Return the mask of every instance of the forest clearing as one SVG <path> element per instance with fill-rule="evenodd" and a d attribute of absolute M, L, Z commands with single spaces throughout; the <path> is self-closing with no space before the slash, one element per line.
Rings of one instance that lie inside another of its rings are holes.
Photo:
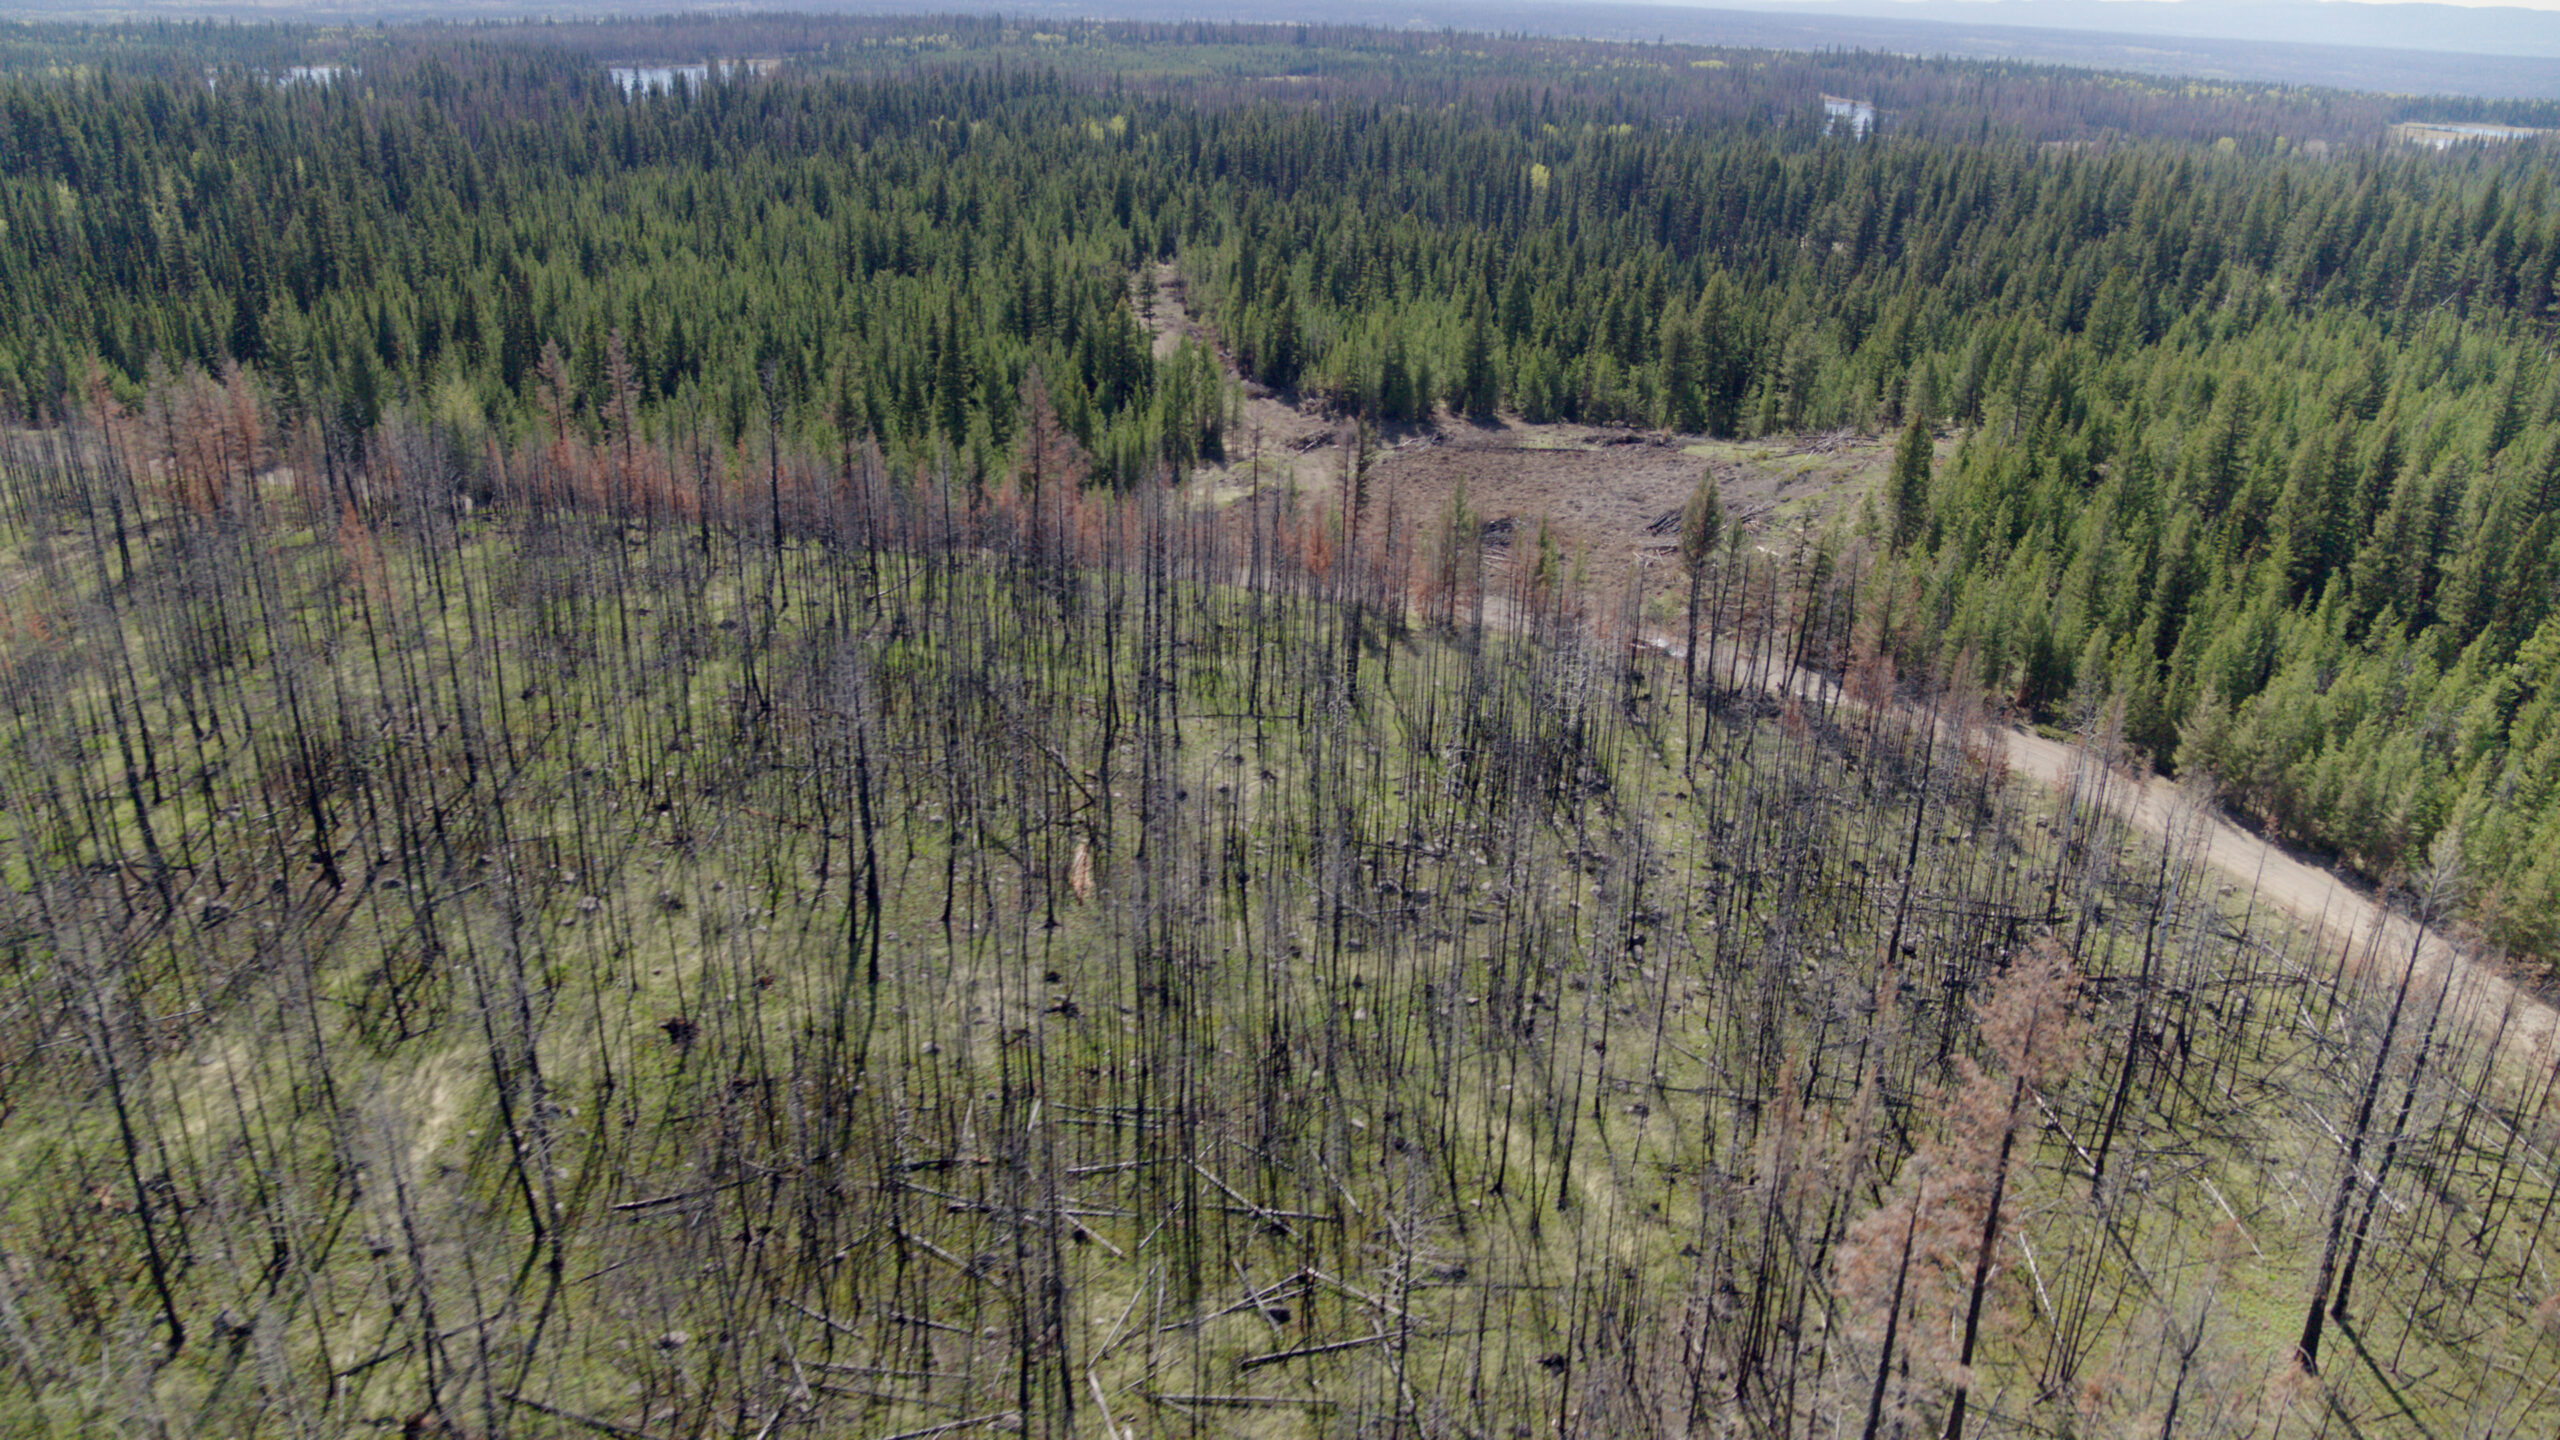
<path fill-rule="evenodd" d="M 1728 523 L 1751 532 L 1764 550 L 1774 541 L 1800 562 L 1816 535 L 1864 506 L 1884 508 L 1890 438 L 1846 432 L 1742 442 L 1506 419 L 1470 424 L 1451 417 L 1379 444 L 1374 464 L 1377 490 L 1406 515 L 1438 514 L 1462 494 L 1507 562 L 1519 555 L 1502 542 L 1550 523 L 1595 592 L 1651 586 L 1645 639 L 1676 658 L 1683 652 L 1659 613 L 1674 578 L 1677 519 L 1703 468 L 1714 479 Z M 2204 859 L 2256 906 L 2272 906 L 2336 947 L 2361 969 L 2417 951 L 2428 974 L 2446 978 L 2465 968 L 2478 970 L 2462 1009 L 2474 1026 L 2509 1029 L 2522 1065 L 2546 1067 L 2560 1038 L 2560 1013 L 2531 979 L 2522 987 L 2468 941 L 2440 933 L 2420 939 L 2407 917 L 2323 864 L 2272 843 L 2221 814 L 2209 796 L 2191 796 L 2129 755 L 2095 756 L 2079 745 L 2013 723 L 2000 728 L 2008 769 L 2060 793 L 2082 789 L 2145 836 L 2164 845 L 2183 827 L 2202 827 Z M 1317 498 L 1341 493 L 1347 468 L 1358 463 L 1356 428 L 1246 388 L 1233 428 L 1244 437 L 1239 454 L 1197 478 L 1210 503 L 1230 503 L 1265 486 Z M 1180 336 L 1218 344 L 1182 307 L 1179 275 L 1164 267 L 1147 317 L 1163 355 Z M 1796 678 L 1803 699 L 1836 701 L 1834 681 L 1809 673 Z"/>
<path fill-rule="evenodd" d="M 1322 508 L 916 489 L 868 472 L 765 511 L 752 484 L 702 514 L 586 509 L 615 452 L 556 442 L 509 455 L 500 504 L 458 517 L 436 445 L 379 448 L 356 510 L 316 482 L 234 491 L 207 515 L 167 503 L 204 485 L 140 423 L 83 449 L 19 439 L 9 514 L 101 518 L 18 530 L 20 634 L 112 634 L 70 618 L 111 608 L 141 649 L 20 643 L 12 807 L 31 874 L 15 983 L 26 1048 L 11 1085 L 10 1167 L 74 1180 L 19 1192 L 13 1296 L 40 1417 L 140 1406 L 198 1429 L 383 1417 L 477 1429 L 865 1426 L 1071 1426 L 1088 1404 L 1124 1423 L 1505 1425 L 1564 1406 L 1569 1424 L 1844 1423 L 1972 1409 L 1994 1430 L 2048 1412 L 2100 1429 L 2175 1404 L 2242 1430 L 2433 1409 L 2531 1423 L 2551 1342 L 2536 1313 L 2549 1083 L 2515 1085 L 2519 1036 L 2471 1034 L 2426 978 L 2344 966 L 2295 927 L 2230 906 L 2189 821 L 2160 846 L 2079 793 L 2052 810 L 2006 782 L 2002 730 L 1955 691 L 1913 707 L 1780 706 L 1630 655 L 1635 618 L 1483 553 L 1482 528 L 1385 530 L 1333 549 Z M 2292 1324 L 2324 1226 L 2359 1325 L 2320 1381 L 2296 1386 Z M 1782 669 L 1838 610 L 1736 601 L 1737 674 Z M 103 1300 L 92 1260 L 108 1244 L 132 1257 L 131 1327 L 77 1359 L 54 1348 Z M 2509 1317 L 2450 1348 L 2426 1317 L 2450 1286 Z M 77 754 L 132 805 L 76 808 L 38 782 Z M 1781 557 L 1740 549 L 1735 595 L 1786 593 Z M 2331 1145 L 2354 1145 L 2371 1184 L 2322 1197 Z M 99 708 L 143 721 L 106 749 L 77 738 Z M 2025 1038 L 1977 1040 L 1975 1014 L 2029 1016 Z M 157 866 L 50 865 L 140 843 Z M 2017 1258 L 1975 1263 L 1974 1232 L 2005 1234 Z"/>

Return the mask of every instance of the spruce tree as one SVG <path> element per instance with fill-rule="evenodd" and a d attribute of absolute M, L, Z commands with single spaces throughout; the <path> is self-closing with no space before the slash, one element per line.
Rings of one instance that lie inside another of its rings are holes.
<path fill-rule="evenodd" d="M 1907 425 L 1895 453 L 1888 484 L 1892 544 L 1896 550 L 1905 549 L 1919 539 L 1926 527 L 1933 458 L 1933 441 L 1924 418 L 1915 414 Z"/>

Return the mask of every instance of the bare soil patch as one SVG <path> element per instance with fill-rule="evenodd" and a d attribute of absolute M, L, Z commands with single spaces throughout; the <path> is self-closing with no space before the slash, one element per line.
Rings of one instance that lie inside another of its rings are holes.
<path fill-rule="evenodd" d="M 1470 508 L 1494 531 L 1527 534 L 1543 521 L 1598 585 L 1613 587 L 1637 563 L 1668 557 L 1675 548 L 1677 516 L 1702 473 L 1714 473 L 1727 516 L 1771 548 L 1818 530 L 1835 515 L 1854 512 L 1874 492 L 1891 460 L 1892 437 L 1842 431 L 1738 441 L 1669 432 L 1566 423 L 1530 424 L 1512 416 L 1483 423 L 1444 413 L 1424 424 L 1380 427 L 1375 433 L 1370 502 L 1415 517 L 1441 512 L 1462 485 Z M 1316 402 L 1241 380 L 1245 396 L 1224 464 L 1204 466 L 1194 480 L 1218 504 L 1254 493 L 1291 490 L 1320 504 L 1338 502 L 1356 442 L 1357 419 L 1329 414 Z M 1215 333 L 1192 315 L 1179 271 L 1160 267 L 1148 318 L 1161 356 L 1187 335 L 1213 347 L 1234 373 L 1232 359 Z"/>
<path fill-rule="evenodd" d="M 1576 424 L 1478 423 L 1443 414 L 1430 423 L 1380 429 L 1371 474 L 1372 501 L 1416 517 L 1443 510 L 1460 485 L 1490 532 L 1525 535 L 1543 520 L 1598 587 L 1615 588 L 1636 565 L 1666 563 L 1675 545 L 1677 516 L 1703 469 L 1714 473 L 1728 518 L 1772 550 L 1870 502 L 1889 468 L 1894 437 L 1842 431 L 1744 441 Z M 2354 966 L 2396 978 L 2414 950 L 2418 976 L 2456 989 L 2455 1002 L 2479 1034 L 2502 1029 L 2536 1057 L 2560 1053 L 2560 1013 L 2453 936 L 2427 934 L 2339 874 L 2268 845 L 2215 809 L 2203 816 L 2206 859 L 2254 900 L 2311 927 Z M 1250 382 L 1225 464 L 1205 467 L 1195 480 L 1215 503 L 1290 488 L 1322 505 L 1339 497 L 1356 437 L 1356 422 Z M 2180 807 L 2175 783 L 2159 776 L 2127 777 L 2105 787 L 2105 803 L 2149 836 L 2167 836 Z M 2011 726 L 2004 731 L 2009 766 L 2053 788 L 2066 787 L 2085 762 L 2074 747 Z M 1190 313 L 1179 272 L 1162 267 L 1150 316 L 1159 355 L 1188 335 L 1212 346 L 1234 368 L 1218 337 Z M 1808 692 L 1828 682 L 1799 675 Z"/>

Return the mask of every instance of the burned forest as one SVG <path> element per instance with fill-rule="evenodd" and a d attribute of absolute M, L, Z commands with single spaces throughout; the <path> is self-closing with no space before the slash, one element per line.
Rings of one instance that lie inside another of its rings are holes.
<path fill-rule="evenodd" d="M 2560 639 L 2545 492 L 2560 469 L 2560 378 L 2541 351 L 2560 245 L 2538 141 L 2471 155 L 2394 149 L 2372 97 L 2171 92 L 1998 66 L 1331 30 L 764 17 L 736 31 L 780 59 L 725 67 L 681 21 L 475 29 L 34 31 L 0 47 L 0 681 L 0 1427 L 33 1435 L 1450 1437 L 2507 1436 L 2560 1422 L 2560 1055 L 2540 976 Z M 1557 452 L 1679 468 L 1685 493 L 1616 540 L 1412 480 Z M 2371 885 L 2395 926 L 2300 912 L 2215 860 L 2209 829 L 2235 816 Z M 1884 97 L 1876 134 L 1834 132 L 1804 81 Z M 2012 772 L 2029 726 L 2072 746 L 2057 784 Z M 1792 492 L 1751 467 L 1831 465 Z"/>

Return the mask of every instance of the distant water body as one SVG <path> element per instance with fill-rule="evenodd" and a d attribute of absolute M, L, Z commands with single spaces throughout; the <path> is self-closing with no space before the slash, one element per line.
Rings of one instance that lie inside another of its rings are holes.
<path fill-rule="evenodd" d="M 1844 122 L 1854 137 L 1863 138 L 1873 126 L 1876 110 L 1871 102 L 1825 94 L 1822 99 L 1827 125 L 1836 130 Z"/>
<path fill-rule="evenodd" d="M 640 66 L 610 66 L 607 72 L 628 96 L 648 93 L 673 94 L 680 78 L 687 90 L 699 88 L 708 80 L 712 69 L 707 63 L 682 65 Z"/>

